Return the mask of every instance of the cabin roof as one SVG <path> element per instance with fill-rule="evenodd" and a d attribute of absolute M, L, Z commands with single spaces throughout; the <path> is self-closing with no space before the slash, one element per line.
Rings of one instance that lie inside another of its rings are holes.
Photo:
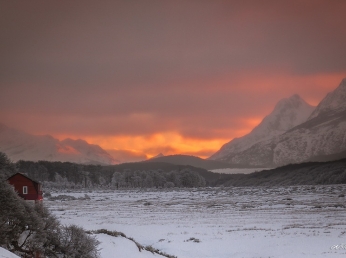
<path fill-rule="evenodd" d="M 18 172 L 8 178 L 6 179 L 9 180 L 13 177 L 17 175 L 23 176 L 24 177 L 33 182 L 37 184 L 41 184 L 40 183 L 36 181 L 21 173 Z"/>

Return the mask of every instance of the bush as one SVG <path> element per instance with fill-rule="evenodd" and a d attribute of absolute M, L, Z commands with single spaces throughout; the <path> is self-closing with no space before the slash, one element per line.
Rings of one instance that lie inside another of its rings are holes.
<path fill-rule="evenodd" d="M 75 226 L 62 226 L 56 218 L 41 204 L 32 205 L 20 198 L 11 186 L 5 180 L 0 180 L 0 246 L 22 257 L 35 257 L 36 252 L 45 256 L 43 257 L 78 258 L 94 258 L 98 257 L 98 251 L 97 249 L 98 243 L 96 239 L 86 234 L 82 228 Z M 0 161 L 0 171 L 7 169 Z"/>
<path fill-rule="evenodd" d="M 5 248 L 12 252 L 22 256 L 34 256 L 35 253 L 41 253 L 48 257 L 80 258 L 84 257 L 89 258 L 93 258 L 98 257 L 98 252 L 97 247 L 99 243 L 96 239 L 86 234 L 82 228 L 75 226 L 62 226 L 56 218 L 41 204 L 32 205 L 26 202 L 18 196 L 7 182 L 0 181 L 0 207 L 2 207 L 0 214 L 0 246 Z"/>
<path fill-rule="evenodd" d="M 95 238 L 89 235 L 80 227 L 73 225 L 67 226 L 62 227 L 60 237 L 60 247 L 62 251 L 64 258 L 91 258 L 98 257 L 98 252 L 97 247 L 99 243 Z"/>

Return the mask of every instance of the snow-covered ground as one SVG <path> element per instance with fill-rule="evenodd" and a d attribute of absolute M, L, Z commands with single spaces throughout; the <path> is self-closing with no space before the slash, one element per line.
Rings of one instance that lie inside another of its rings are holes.
<path fill-rule="evenodd" d="M 0 258 L 18 258 L 20 257 L 16 255 L 3 248 L 0 247 Z"/>
<path fill-rule="evenodd" d="M 267 170 L 271 168 L 224 168 L 222 169 L 214 169 L 209 171 L 216 173 L 231 174 L 249 174 L 255 172 L 260 172 L 258 171 Z"/>
<path fill-rule="evenodd" d="M 95 235 L 100 243 L 99 249 L 102 258 L 133 258 L 131 257 L 138 258 L 163 258 L 165 257 L 145 250 L 140 251 L 134 242 L 122 237 L 114 237 L 104 234 Z"/>
<path fill-rule="evenodd" d="M 181 258 L 204 257 L 232 258 L 239 257 L 288 257 L 346 257 L 346 250 L 342 248 L 346 241 L 346 205 L 345 201 L 346 185 L 332 185 L 330 186 L 269 187 L 243 188 L 219 188 L 156 190 L 138 190 L 96 191 L 89 193 L 91 200 L 53 201 L 44 200 L 49 209 L 65 224 L 73 223 L 90 230 L 103 229 L 120 231 L 131 237 L 144 246 L 152 246 L 164 252 Z M 150 253 L 140 253 L 132 241 L 105 235 L 97 235 L 102 247 L 101 253 L 102 257 L 148 257 L 155 257 Z M 59 193 L 51 195 L 67 194 L 77 197 L 84 197 L 84 192 Z"/>

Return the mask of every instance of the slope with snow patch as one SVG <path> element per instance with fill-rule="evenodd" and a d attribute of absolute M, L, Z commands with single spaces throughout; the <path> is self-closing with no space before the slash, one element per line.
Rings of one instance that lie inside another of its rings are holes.
<path fill-rule="evenodd" d="M 210 157 L 210 159 L 231 162 L 236 155 L 248 149 L 252 146 L 259 142 L 267 140 L 282 134 L 288 130 L 306 121 L 306 120 L 311 114 L 315 107 L 312 106 L 307 103 L 298 95 L 294 95 L 289 98 L 283 99 L 278 102 L 271 114 L 265 117 L 260 124 L 253 129 L 250 133 L 242 137 L 233 139 L 233 140 L 223 146 L 220 150 Z"/>
<path fill-rule="evenodd" d="M 337 89 L 327 95 L 316 108 L 316 109 L 306 121 L 282 134 L 274 137 L 270 139 L 261 141 L 247 149 L 228 158 L 227 162 L 263 166 L 278 166 L 293 163 L 299 163 L 316 157 L 331 156 L 346 151 L 346 79 L 344 79 Z"/>

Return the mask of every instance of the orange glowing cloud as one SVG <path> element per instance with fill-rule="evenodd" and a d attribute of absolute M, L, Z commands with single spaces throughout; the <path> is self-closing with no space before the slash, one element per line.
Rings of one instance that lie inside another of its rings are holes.
<path fill-rule="evenodd" d="M 218 150 L 223 144 L 230 139 L 193 139 L 184 137 L 175 132 L 166 132 L 164 133 L 158 133 L 147 136 L 86 136 L 82 138 L 91 144 L 95 144 L 99 145 L 111 154 L 118 155 L 120 150 L 126 150 L 128 157 L 132 155 L 135 160 L 150 158 L 160 153 L 167 155 L 182 154 L 199 156 L 202 158 L 207 158 Z M 59 135 L 58 138 L 62 139 L 66 138 L 66 135 Z M 76 139 L 81 137 L 70 137 L 70 138 Z"/>
<path fill-rule="evenodd" d="M 235 77 L 221 76 L 203 82 L 199 80 L 192 86 L 185 85 L 186 89 L 183 95 L 179 95 L 181 90 L 173 88 L 161 98 L 153 94 L 149 94 L 153 98 L 141 95 L 132 103 L 137 103 L 144 98 L 146 103 L 152 102 L 153 110 L 150 106 L 144 111 L 138 112 L 145 107 L 144 101 L 134 111 L 129 109 L 127 114 L 105 114 L 105 109 L 91 116 L 86 106 L 80 114 L 76 113 L 66 115 L 53 112 L 50 116 L 46 113 L 48 109 L 40 108 L 40 112 L 26 108 L 16 111 L 17 105 L 10 111 L 2 114 L 2 121 L 12 127 L 34 134 L 50 134 L 62 140 L 66 138 L 83 139 L 92 144 L 96 144 L 123 160 L 142 160 L 156 155 L 161 152 L 166 155 L 175 154 L 186 154 L 199 156 L 205 158 L 216 152 L 222 145 L 236 137 L 240 137 L 248 133 L 261 122 L 264 117 L 269 114 L 280 99 L 289 97 L 296 93 L 312 105 L 317 105 L 327 93 L 334 90 L 346 74 L 342 73 L 317 74 L 313 75 L 292 75 L 282 72 L 271 74 L 263 72 L 241 73 Z M 114 106 L 115 110 L 123 110 L 136 104 L 124 106 Z M 72 152 L 73 150 L 61 149 L 60 152 Z M 170 102 L 171 97 L 175 96 L 175 101 Z M 197 92 L 195 84 L 200 86 Z M 96 104 L 92 111 L 96 113 Z M 155 103 L 159 98 L 160 102 Z"/>

